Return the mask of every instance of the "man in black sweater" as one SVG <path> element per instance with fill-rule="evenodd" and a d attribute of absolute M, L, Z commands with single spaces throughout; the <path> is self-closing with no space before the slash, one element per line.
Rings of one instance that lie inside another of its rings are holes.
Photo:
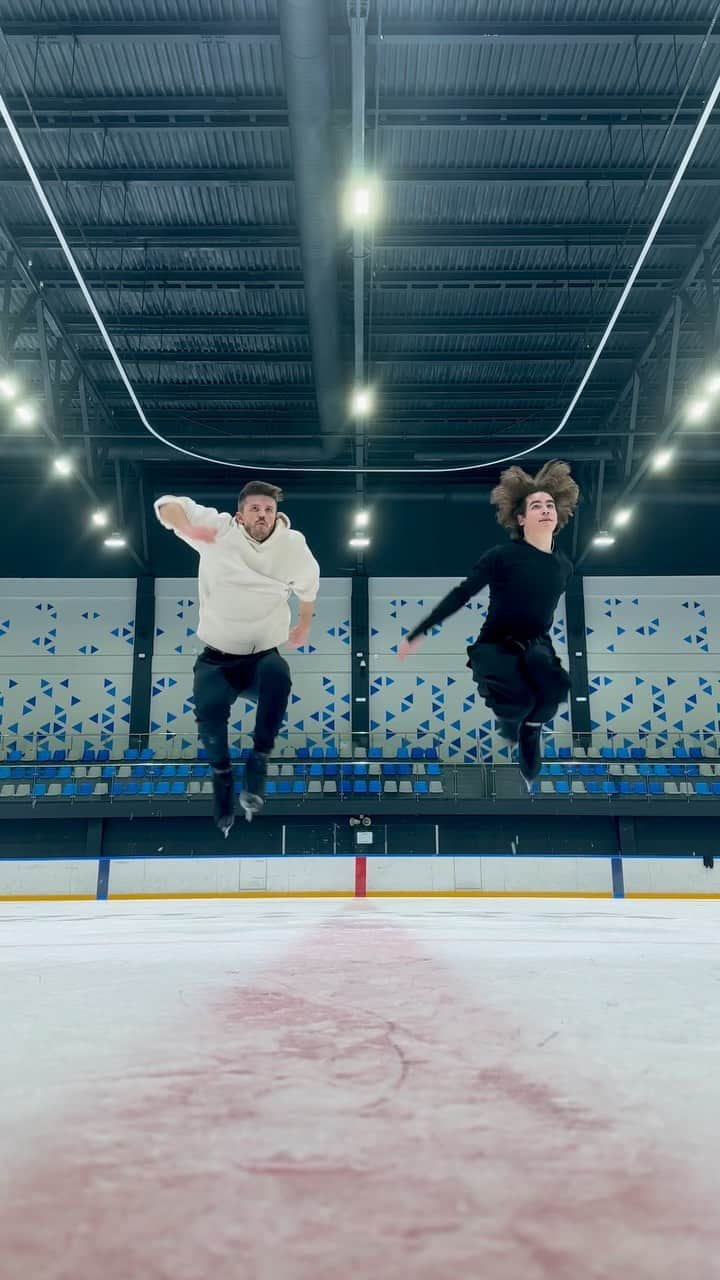
<path fill-rule="evenodd" d="M 487 585 L 490 593 L 488 614 L 477 640 L 468 649 L 468 663 L 482 698 L 498 719 L 500 735 L 517 744 L 519 765 L 529 787 L 541 769 L 541 725 L 552 719 L 568 694 L 570 681 L 555 652 L 549 634 L 556 606 L 572 573 L 571 562 L 554 546 L 554 536 L 573 514 L 580 494 L 566 463 L 556 461 L 546 464 L 534 478 L 517 466 L 505 471 L 491 495 L 499 521 L 510 534 L 511 542 L 490 548 L 477 563 L 467 578 L 450 592 L 407 636 L 398 650 L 401 660 L 413 652 L 424 635 L 464 606 L 475 595 Z"/>

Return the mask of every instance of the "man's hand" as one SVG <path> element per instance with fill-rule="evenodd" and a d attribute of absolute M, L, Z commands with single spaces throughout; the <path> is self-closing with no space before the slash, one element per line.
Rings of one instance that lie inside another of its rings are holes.
<path fill-rule="evenodd" d="M 400 661 L 403 661 L 417 650 L 424 638 L 421 634 L 411 641 L 404 638 L 401 642 L 398 649 L 398 657 Z"/>
<path fill-rule="evenodd" d="M 298 648 L 304 645 L 309 637 L 310 627 L 299 621 L 291 630 L 288 637 L 288 645 L 292 648 Z"/>

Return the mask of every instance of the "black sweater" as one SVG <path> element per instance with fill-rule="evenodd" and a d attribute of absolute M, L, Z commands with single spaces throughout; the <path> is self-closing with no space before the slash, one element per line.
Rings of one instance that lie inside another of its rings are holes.
<path fill-rule="evenodd" d="M 491 590 L 488 614 L 479 636 L 480 641 L 494 642 L 509 637 L 525 641 L 533 640 L 549 632 L 557 604 L 573 571 L 571 563 L 561 551 L 544 552 L 523 541 L 513 541 L 491 548 L 482 556 L 466 579 L 450 591 L 439 603 L 409 634 L 407 639 L 411 640 L 437 626 L 461 608 L 487 584 Z"/>

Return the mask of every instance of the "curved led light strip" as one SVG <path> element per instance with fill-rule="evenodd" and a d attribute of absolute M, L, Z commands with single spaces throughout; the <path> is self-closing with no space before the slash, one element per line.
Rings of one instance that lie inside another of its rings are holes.
<path fill-rule="evenodd" d="M 720 74 L 711 92 L 657 215 L 603 334 L 583 376 L 558 426 L 549 434 L 535 444 L 512 454 L 489 461 L 446 467 L 432 468 L 275 465 L 272 469 L 296 474 L 317 473 L 358 474 L 395 474 L 416 475 L 457 474 L 508 463 L 524 457 L 543 447 L 559 435 L 567 424 L 605 348 L 693 155 L 720 94 Z M 106 347 L 142 423 L 148 433 L 168 448 L 200 462 L 252 471 L 267 471 L 269 466 L 223 460 L 188 449 L 166 438 L 152 426 L 146 415 L 60 226 L 55 216 L 3 98 L 0 93 L 0 112 L 44 211 L 54 231 L 64 255 L 97 325 Z"/>

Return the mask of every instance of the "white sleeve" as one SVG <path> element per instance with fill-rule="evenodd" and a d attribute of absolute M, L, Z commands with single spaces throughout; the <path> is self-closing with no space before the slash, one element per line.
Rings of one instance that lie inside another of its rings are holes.
<path fill-rule="evenodd" d="M 166 504 L 177 504 L 181 506 L 191 524 L 215 529 L 220 532 L 227 529 L 233 518 L 227 513 L 222 513 L 211 507 L 205 507 L 184 496 L 164 495 L 155 500 L 154 506 L 156 517 L 165 528 L 172 528 L 163 521 L 161 509 Z M 177 536 L 193 545 L 197 551 L 198 546 L 177 530 L 173 530 Z"/>
<path fill-rule="evenodd" d="M 320 572 L 318 563 L 312 554 L 302 534 L 292 531 L 296 534 L 293 562 L 289 584 L 293 592 L 301 602 L 313 602 L 316 598 L 319 590 Z"/>

